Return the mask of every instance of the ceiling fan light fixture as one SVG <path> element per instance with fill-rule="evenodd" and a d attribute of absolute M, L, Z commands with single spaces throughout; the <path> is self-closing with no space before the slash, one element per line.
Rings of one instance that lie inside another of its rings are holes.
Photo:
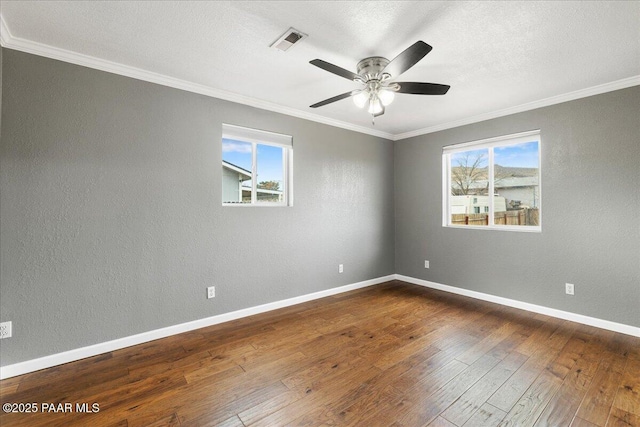
<path fill-rule="evenodd" d="M 383 106 L 385 106 L 385 107 L 389 105 L 393 102 L 395 96 L 395 92 L 391 90 L 386 88 L 382 88 L 378 93 L 378 97 L 380 100 Z"/>
<path fill-rule="evenodd" d="M 372 97 L 369 104 L 368 112 L 373 115 L 377 115 L 383 111 L 383 106 L 380 100 L 377 96 L 372 96 Z"/>
<path fill-rule="evenodd" d="M 355 105 L 359 108 L 364 108 L 364 107 L 367 103 L 369 100 L 370 96 L 369 92 L 363 90 L 357 94 L 353 97 L 353 101 Z"/>

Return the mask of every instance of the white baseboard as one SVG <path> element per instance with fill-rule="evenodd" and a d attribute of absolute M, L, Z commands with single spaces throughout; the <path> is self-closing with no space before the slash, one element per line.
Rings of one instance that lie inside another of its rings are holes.
<path fill-rule="evenodd" d="M 503 305 L 600 328 L 633 336 L 640 337 L 640 328 L 560 310 L 446 285 L 402 275 L 394 274 L 352 284 L 252 307 L 147 332 L 64 352 L 5 366 L 0 368 L 0 379 L 4 379 L 113 351 L 185 332 L 298 304 L 317 299 L 387 282 L 393 280 L 398 280 L 413 284 Z"/>
<path fill-rule="evenodd" d="M 93 345 L 18 363 L 0 367 L 0 379 L 5 379 L 35 371 L 105 353 L 170 336 L 213 325 L 306 302 L 390 281 L 395 279 L 395 275 L 390 275 L 330 289 L 257 306 L 163 328 Z"/>
<path fill-rule="evenodd" d="M 396 274 L 395 279 L 417 285 L 478 299 L 545 315 L 575 322 L 633 336 L 640 337 L 640 327 L 636 327 L 629 325 L 614 322 L 569 312 L 510 299 L 442 284 L 402 275 Z"/>

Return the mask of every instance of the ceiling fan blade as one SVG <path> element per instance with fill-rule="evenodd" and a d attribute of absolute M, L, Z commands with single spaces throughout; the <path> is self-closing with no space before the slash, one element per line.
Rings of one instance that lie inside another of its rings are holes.
<path fill-rule="evenodd" d="M 388 73 L 393 77 L 397 77 L 412 67 L 433 49 L 431 46 L 422 41 L 418 41 L 394 58 L 382 71 Z"/>
<path fill-rule="evenodd" d="M 332 73 L 350 80 L 360 80 L 360 76 L 352 72 L 342 68 L 335 65 L 319 59 L 315 59 L 309 62 L 313 65 Z"/>
<path fill-rule="evenodd" d="M 351 96 L 356 94 L 360 91 L 358 90 L 347 92 L 327 99 L 317 103 L 310 106 L 310 108 L 317 108 L 346 98 L 352 97 Z"/>
<path fill-rule="evenodd" d="M 446 94 L 450 87 L 449 85 L 437 84 L 433 83 L 413 82 L 393 82 L 400 87 L 396 92 L 399 93 L 413 94 L 426 95 L 442 95 Z"/>
<path fill-rule="evenodd" d="M 385 112 L 385 110 L 384 105 L 382 109 L 379 113 L 375 114 L 373 114 L 373 117 L 378 117 L 384 114 Z"/>

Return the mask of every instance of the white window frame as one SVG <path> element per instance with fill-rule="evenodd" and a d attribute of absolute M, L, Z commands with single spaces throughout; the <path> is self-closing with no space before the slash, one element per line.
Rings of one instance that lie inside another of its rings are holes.
<path fill-rule="evenodd" d="M 542 232 L 542 141 L 539 129 L 530 131 L 446 146 L 443 147 L 442 162 L 443 183 L 442 192 L 443 216 L 443 227 L 462 229 L 493 230 L 527 232 Z M 494 155 L 493 148 L 515 145 L 532 141 L 537 139 L 538 145 L 538 186 L 539 192 L 538 197 L 539 203 L 538 208 L 540 212 L 538 226 L 496 225 L 494 221 L 494 197 L 488 197 L 489 206 L 488 225 L 484 226 L 470 225 L 456 225 L 451 223 L 451 203 L 450 199 L 451 191 L 451 155 L 460 152 L 482 149 L 488 149 L 488 172 L 489 195 L 495 194 L 494 181 Z"/>
<path fill-rule="evenodd" d="M 222 124 L 222 133 L 221 144 L 223 139 L 229 139 L 249 143 L 252 145 L 252 162 L 251 179 L 252 183 L 251 192 L 251 203 L 228 203 L 222 202 L 222 206 L 251 207 L 274 207 L 293 206 L 293 140 L 292 136 L 261 130 L 243 127 L 235 125 Z M 257 145 L 264 145 L 275 146 L 283 149 L 283 200 L 280 202 L 262 202 L 257 200 Z"/>

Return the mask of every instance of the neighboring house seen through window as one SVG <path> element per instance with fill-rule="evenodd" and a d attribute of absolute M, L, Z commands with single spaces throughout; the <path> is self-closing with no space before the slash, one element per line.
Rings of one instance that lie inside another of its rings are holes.
<path fill-rule="evenodd" d="M 223 124 L 222 141 L 222 205 L 292 206 L 292 191 L 291 178 L 293 149 L 291 136 L 231 125 Z"/>
<path fill-rule="evenodd" d="M 518 134 L 443 147 L 443 225 L 457 227 L 527 231 L 541 231 L 541 191 L 540 176 L 541 143 L 539 130 Z"/>

